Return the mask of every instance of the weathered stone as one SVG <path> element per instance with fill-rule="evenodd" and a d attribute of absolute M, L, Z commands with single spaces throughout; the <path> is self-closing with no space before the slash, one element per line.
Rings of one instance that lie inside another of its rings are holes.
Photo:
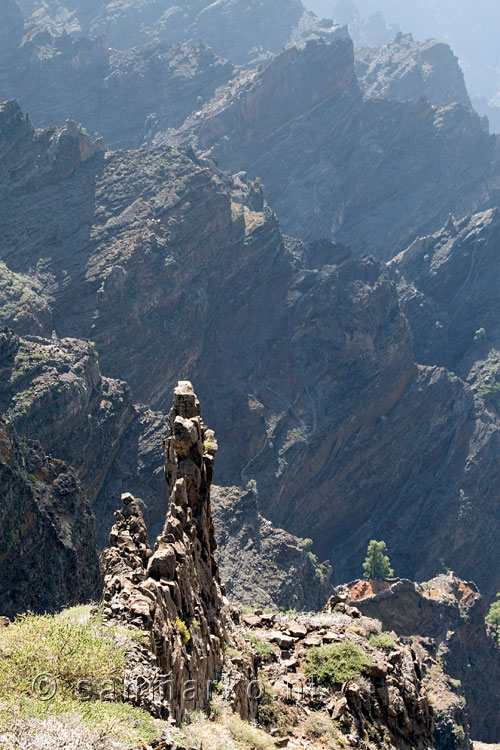
<path fill-rule="evenodd" d="M 123 495 L 124 509 L 117 513 L 117 520 L 110 536 L 111 546 L 102 553 L 104 592 L 101 608 L 106 618 L 126 622 L 150 632 L 152 653 L 137 656 L 137 670 L 151 669 L 169 677 L 172 688 L 166 695 L 135 696 L 140 705 L 152 704 L 160 715 L 170 715 L 178 721 L 189 711 L 203 708 L 210 699 L 210 687 L 226 666 L 233 687 L 231 696 L 238 711 L 247 718 L 255 714 L 256 704 L 246 687 L 254 677 L 252 658 L 243 639 L 238 642 L 239 657 L 228 664 L 223 646 L 235 643 L 230 610 L 221 593 L 217 567 L 213 555 L 215 545 L 210 510 L 210 490 L 214 458 L 203 450 L 206 428 L 201 419 L 199 402 L 190 383 L 181 381 L 175 390 L 165 445 L 165 471 L 171 499 L 163 531 L 157 539 L 152 556 L 147 544 L 146 529 L 138 502 L 130 495 Z M 185 465 L 194 465 L 196 472 L 183 472 Z M 192 690 L 185 690 L 186 685 L 193 686 Z"/>

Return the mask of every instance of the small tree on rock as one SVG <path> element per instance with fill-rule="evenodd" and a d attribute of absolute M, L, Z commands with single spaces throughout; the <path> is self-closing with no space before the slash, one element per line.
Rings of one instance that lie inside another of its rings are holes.
<path fill-rule="evenodd" d="M 383 580 L 393 576 L 394 572 L 391 567 L 389 558 L 387 554 L 387 547 L 384 541 L 370 540 L 367 550 L 367 556 L 363 565 L 364 573 L 364 578 L 370 580 Z"/>

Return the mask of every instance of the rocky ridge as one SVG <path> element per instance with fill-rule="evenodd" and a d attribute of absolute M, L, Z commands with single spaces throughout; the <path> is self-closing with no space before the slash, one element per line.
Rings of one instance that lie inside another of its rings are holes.
<path fill-rule="evenodd" d="M 430 690 L 436 690 L 435 680 L 442 669 L 451 679 L 456 693 L 462 697 L 471 736 L 484 742 L 496 742 L 499 730 L 495 707 L 498 703 L 497 677 L 500 667 L 500 650 L 485 621 L 487 602 L 473 583 L 463 581 L 450 572 L 425 583 L 416 583 L 402 579 L 379 582 L 358 581 L 343 587 L 351 603 L 367 616 L 378 618 L 385 629 L 392 629 L 404 637 L 418 636 L 418 646 L 421 653 L 426 655 L 423 661 Z"/>
<path fill-rule="evenodd" d="M 263 181 L 269 203 L 278 214 L 285 233 L 308 240 L 328 238 L 351 245 L 358 256 L 369 251 L 385 261 L 404 248 L 419 234 L 437 230 L 452 211 L 458 217 L 491 205 L 498 190 L 497 140 L 485 130 L 483 121 L 467 106 L 459 102 L 438 107 L 423 99 L 401 102 L 378 98 L 364 97 L 356 77 L 353 45 L 351 39 L 339 39 L 332 42 L 310 41 L 304 48 L 287 50 L 271 59 L 253 75 L 241 75 L 224 95 L 219 94 L 175 133 L 167 136 L 176 143 L 191 143 L 216 160 L 220 166 L 233 172 L 243 170 Z"/>
<path fill-rule="evenodd" d="M 422 42 L 414 40 L 412 34 L 404 34 L 400 32 L 383 47 L 355 47 L 356 73 L 361 86 L 366 95 L 403 101 L 424 96 L 435 106 L 447 106 L 458 102 L 467 107 L 472 107 L 467 91 L 464 76 L 456 56 L 447 44 L 433 39 Z"/>
<path fill-rule="evenodd" d="M 158 130 L 165 131 L 172 127 L 177 127 L 213 95 L 218 86 L 226 84 L 232 76 L 234 66 L 219 57 L 202 42 L 190 46 L 186 44 L 169 44 L 159 41 L 120 51 L 111 49 L 105 35 L 90 39 L 83 37 L 75 39 L 69 35 L 54 36 L 47 31 L 36 31 L 27 34 L 19 45 L 0 58 L 0 100 L 17 99 L 38 127 L 47 127 L 58 121 L 73 119 L 92 133 L 102 136 L 108 148 L 137 148 L 151 141 Z"/>
<path fill-rule="evenodd" d="M 81 603 L 97 598 L 100 590 L 94 521 L 88 500 L 73 470 L 65 462 L 45 454 L 37 442 L 20 439 L 11 423 L 0 417 L 0 493 L 3 501 L 0 508 L 2 535 L 0 557 L 0 593 L 3 616 L 12 617 L 22 611 L 54 612 L 64 605 Z M 4 374 L 6 363 L 16 355 L 17 349 L 16 341 L 6 332 L 0 332 L 0 378 Z"/>
<path fill-rule="evenodd" d="M 187 43 L 196 45 L 201 39 L 217 53 L 239 65 L 251 65 L 282 49 L 290 41 L 316 36 L 334 36 L 339 28 L 330 21 L 321 21 L 305 10 L 300 0 L 279 0 L 263 5 L 257 0 L 222 0 L 212 3 L 207 0 L 188 0 L 181 7 L 172 2 L 159 4 L 152 0 L 141 2 L 135 0 L 119 3 L 96 1 L 90 3 L 64 4 L 56 0 L 20 0 L 19 4 L 23 11 L 30 27 L 41 28 L 57 35 L 64 33 L 94 37 L 105 34 L 113 47 L 121 50 L 151 42 L 163 41 L 169 44 Z"/>
<path fill-rule="evenodd" d="M 300 539 L 276 527 L 259 513 L 258 488 L 250 482 L 246 489 L 235 487 L 212 487 L 212 512 L 218 549 L 216 555 L 221 576 L 229 599 L 241 605 L 285 610 L 320 611 L 331 594 L 331 565 L 327 562 L 320 564 L 311 549 L 312 539 Z"/>

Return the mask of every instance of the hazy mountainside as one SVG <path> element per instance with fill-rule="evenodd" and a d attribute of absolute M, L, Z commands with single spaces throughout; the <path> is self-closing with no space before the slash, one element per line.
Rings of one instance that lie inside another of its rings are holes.
<path fill-rule="evenodd" d="M 135 148 L 150 140 L 159 128 L 163 130 L 178 126 L 193 112 L 212 96 L 218 86 L 228 82 L 232 75 L 233 66 L 216 55 L 201 42 L 192 47 L 155 42 L 123 51 L 111 50 L 105 37 L 75 39 L 68 35 L 52 36 L 48 31 L 29 34 L 22 44 L 0 58 L 0 100 L 17 99 L 38 126 L 48 126 L 70 118 L 103 137 L 108 148 Z"/>
<path fill-rule="evenodd" d="M 373 259 L 352 260 L 347 249 L 324 241 L 309 245 L 285 239 L 257 184 L 228 176 L 195 156 L 167 147 L 103 155 L 75 126 L 36 132 L 14 104 L 3 105 L 0 166 L 5 209 L 1 225 L 0 258 L 16 272 L 43 281 L 51 331 L 94 340 L 105 376 L 127 380 L 134 398 L 161 410 L 178 373 L 196 381 L 222 445 L 218 465 L 218 484 L 241 485 L 256 477 L 262 514 L 293 533 L 314 539 L 314 551 L 333 561 L 336 581 L 352 578 L 359 570 L 368 538 L 386 539 L 397 570 L 406 576 L 431 576 L 443 562 L 465 575 L 473 566 L 476 579 L 488 594 L 496 587 L 495 526 L 490 519 L 497 502 L 499 426 L 461 381 L 440 368 L 418 368 L 414 363 L 410 330 L 399 306 L 395 288 L 381 265 Z M 157 460 L 162 417 L 134 417 L 130 447 L 117 453 L 116 476 L 124 469 L 139 482 L 134 463 L 147 467 L 135 445 L 143 430 L 150 432 L 143 446 L 151 461 Z M 148 509 L 149 521 L 161 522 L 163 499 Z M 104 503 L 109 512 L 117 485 L 110 483 Z M 21 333 L 13 302 L 8 322 Z M 418 558 L 409 552 L 408 537 L 420 548 Z M 19 216 L 24 216 L 24 232 L 19 232 Z M 153 498 L 156 478 L 147 493 Z"/>
<path fill-rule="evenodd" d="M 180 5 L 170 1 L 160 2 L 156 0 L 129 0 L 120 3 L 95 0 L 88 2 L 75 2 L 71 0 L 20 0 L 19 4 L 31 28 L 40 28 L 58 35 L 64 31 L 76 35 L 82 34 L 93 38 L 104 33 L 114 48 L 123 49 L 150 42 L 164 41 L 170 44 L 185 43 L 197 45 L 201 39 L 213 48 L 215 52 L 240 65 L 250 64 L 278 51 L 290 41 L 313 36 L 329 36 L 337 33 L 331 22 L 320 22 L 313 14 L 306 12 L 300 0 L 275 0 L 263 3 L 259 0 L 219 0 L 212 2 L 205 0 L 188 0 Z"/>
<path fill-rule="evenodd" d="M 500 128 L 500 59 L 497 30 L 500 22 L 500 10 L 496 0 L 480 0 L 472 7 L 468 0 L 418 0 L 414 2 L 401 2 L 397 0 L 307 0 L 304 4 L 316 13 L 349 26 L 349 31 L 356 43 L 360 45 L 382 46 L 399 30 L 411 33 L 421 41 L 431 38 L 437 38 L 449 44 L 460 59 L 470 93 L 478 113 L 489 116 L 493 131 L 498 132 Z"/>
<path fill-rule="evenodd" d="M 390 263 L 390 271 L 397 284 L 402 307 L 411 325 L 415 353 L 419 362 L 446 366 L 473 384 L 476 389 L 486 388 L 486 396 L 494 406 L 500 344 L 500 333 L 498 327 L 498 260 L 500 219 L 498 209 L 494 209 L 457 221 L 452 216 L 440 232 L 419 239 Z"/>
<path fill-rule="evenodd" d="M 419 234 L 437 230 L 451 212 L 460 217 L 479 208 L 490 206 L 498 189 L 497 139 L 487 134 L 479 117 L 461 103 L 436 108 L 424 99 L 402 102 L 363 97 L 355 75 L 353 46 L 349 38 L 328 43 L 311 41 L 303 48 L 284 51 L 252 75 L 242 75 L 229 90 L 224 91 L 182 127 L 173 142 L 191 142 L 218 161 L 220 166 L 234 172 L 243 170 L 262 179 L 270 205 L 277 212 L 285 232 L 309 240 L 327 237 L 350 244 L 356 254 L 370 252 L 385 260 L 408 245 Z"/>
<path fill-rule="evenodd" d="M 391 99 L 405 100 L 418 98 L 423 95 L 435 106 L 446 106 L 457 102 L 471 108 L 463 74 L 457 59 L 448 45 L 435 40 L 420 42 L 414 40 L 411 34 L 399 34 L 382 48 L 368 47 L 355 47 L 356 73 L 361 86 L 367 95 Z"/>

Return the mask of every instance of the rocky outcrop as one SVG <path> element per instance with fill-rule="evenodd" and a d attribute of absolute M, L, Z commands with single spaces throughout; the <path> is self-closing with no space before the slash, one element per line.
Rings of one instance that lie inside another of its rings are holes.
<path fill-rule="evenodd" d="M 94 600 L 99 596 L 100 582 L 97 553 L 95 545 L 95 527 L 89 503 L 73 471 L 61 461 L 45 455 L 38 444 L 18 438 L 11 424 L 0 418 L 0 545 L 0 598 L 2 615 L 12 618 L 26 610 L 40 613 L 57 611 L 64 606 L 79 604 Z"/>
<path fill-rule="evenodd" d="M 403 101 L 424 96 L 433 104 L 440 107 L 459 102 L 467 107 L 472 107 L 467 91 L 463 73 L 458 63 L 458 59 L 448 45 L 436 40 L 428 40 L 424 42 L 415 41 L 412 35 L 400 33 L 382 48 L 372 47 L 360 47 L 355 50 L 357 77 L 364 92 L 369 96 Z"/>
<path fill-rule="evenodd" d="M 247 489 L 214 487 L 212 491 L 212 508 L 217 546 L 216 559 L 227 594 L 231 601 L 255 607 L 316 611 L 322 609 L 331 591 L 331 567 L 328 562 L 320 564 L 311 549 L 313 540 L 299 539 L 276 527 L 259 513 L 257 487 L 250 483 Z"/>
<path fill-rule="evenodd" d="M 500 332 L 498 328 L 498 298 L 496 293 L 498 276 L 498 236 L 500 218 L 497 208 L 456 221 L 451 215 L 441 230 L 432 235 L 420 238 L 391 262 L 389 269 L 397 284 L 402 308 L 410 323 L 416 356 L 421 363 L 444 365 L 472 383 L 476 391 L 484 389 L 490 407 L 494 407 L 496 375 L 500 349 Z"/>
<path fill-rule="evenodd" d="M 242 618 L 245 635 L 261 658 L 261 679 L 264 689 L 260 704 L 259 720 L 272 728 L 278 737 L 280 729 L 275 717 L 281 717 L 281 722 L 296 726 L 292 733 L 294 743 L 322 740 L 358 748 L 372 743 L 384 748 L 433 748 L 433 715 L 421 677 L 421 666 L 414 649 L 391 635 L 380 641 L 380 622 L 361 615 L 355 607 L 348 612 L 345 607 L 340 611 L 310 615 L 249 615 Z M 306 674 L 307 660 L 313 652 L 326 655 L 331 648 L 338 649 L 330 664 L 340 663 L 349 654 L 361 655 L 364 662 L 348 679 L 336 680 L 335 675 L 325 681 Z"/>
<path fill-rule="evenodd" d="M 306 12 L 300 0 L 277 0 L 263 5 L 259 0 L 220 0 L 213 2 L 206 0 L 188 0 L 181 5 L 171 1 L 159 4 L 153 0 L 140 1 L 134 0 L 118 3 L 95 0 L 89 3 L 62 3 L 55 0 L 21 0 L 20 4 L 25 10 L 28 24 L 59 34 L 63 32 L 88 35 L 92 38 L 105 33 L 114 48 L 124 49 L 155 41 L 162 41 L 172 44 L 186 42 L 196 45 L 201 39 L 212 47 L 217 53 L 239 65 L 250 65 L 280 50 L 292 38 L 306 38 L 312 35 L 331 36 L 337 32 L 332 22 L 321 22 L 313 14 Z"/>
<path fill-rule="evenodd" d="M 469 108 L 460 103 L 437 108 L 425 99 L 403 102 L 363 97 L 355 76 L 352 41 L 341 39 L 329 43 L 311 41 L 302 50 L 287 50 L 270 61 L 255 74 L 240 78 L 226 95 L 215 97 L 196 118 L 191 118 L 174 138 L 174 142 L 192 142 L 231 172 L 247 171 L 250 176 L 262 178 L 270 205 L 276 210 L 286 233 L 309 240 L 327 237 L 351 245 L 357 255 L 370 252 L 385 260 L 406 247 L 417 235 L 437 230 L 452 211 L 457 217 L 488 206 L 498 185 L 497 142 L 485 130 L 480 118 Z"/>
<path fill-rule="evenodd" d="M 73 39 L 70 35 L 53 36 L 48 32 L 37 32 L 28 37 L 2 65 L 0 58 L 0 100 L 17 99 L 38 127 L 46 127 L 70 117 L 92 133 L 99 133 L 109 148 L 136 148 L 151 141 L 156 134 L 181 125 L 184 120 L 211 98 L 217 87 L 228 82 L 234 66 L 220 58 L 202 42 L 191 47 L 185 44 L 169 45 L 164 42 L 154 42 L 125 51 L 111 50 L 105 36 Z"/>
<path fill-rule="evenodd" d="M 419 636 L 419 647 L 427 651 L 429 684 L 439 700 L 439 689 L 433 682 L 439 671 L 436 667 L 438 662 L 454 683 L 456 691 L 466 699 L 466 714 L 472 738 L 486 742 L 495 742 L 498 738 L 500 729 L 495 708 L 498 703 L 498 676 L 500 668 L 500 651 L 496 642 L 487 630 L 485 619 L 488 605 L 474 584 L 460 580 L 450 572 L 428 582 L 419 584 L 399 579 L 383 582 L 370 582 L 360 581 L 348 585 L 347 589 L 351 602 L 367 616 L 380 619 L 385 629 L 393 629 L 403 636 Z"/>
<path fill-rule="evenodd" d="M 146 529 L 138 503 L 131 495 L 123 495 L 124 509 L 116 513 L 117 521 L 111 532 L 110 545 L 102 554 L 104 588 L 101 609 L 107 619 L 138 627 L 148 633 L 150 652 L 165 681 L 155 700 L 160 713 L 167 712 L 179 721 L 187 712 L 205 707 L 209 702 L 212 683 L 220 678 L 226 660 L 225 649 L 234 639 L 228 604 L 223 598 L 214 554 L 215 544 L 210 508 L 210 489 L 217 444 L 214 433 L 202 423 L 199 403 L 190 383 L 182 381 L 175 390 L 165 445 L 165 472 L 170 495 L 170 504 L 164 527 L 153 550 L 149 549 Z M 245 675 L 252 677 L 252 661 L 248 659 L 245 670 L 242 658 L 240 683 L 233 692 L 238 710 L 247 717 L 256 709 L 251 694 L 240 688 Z"/>

